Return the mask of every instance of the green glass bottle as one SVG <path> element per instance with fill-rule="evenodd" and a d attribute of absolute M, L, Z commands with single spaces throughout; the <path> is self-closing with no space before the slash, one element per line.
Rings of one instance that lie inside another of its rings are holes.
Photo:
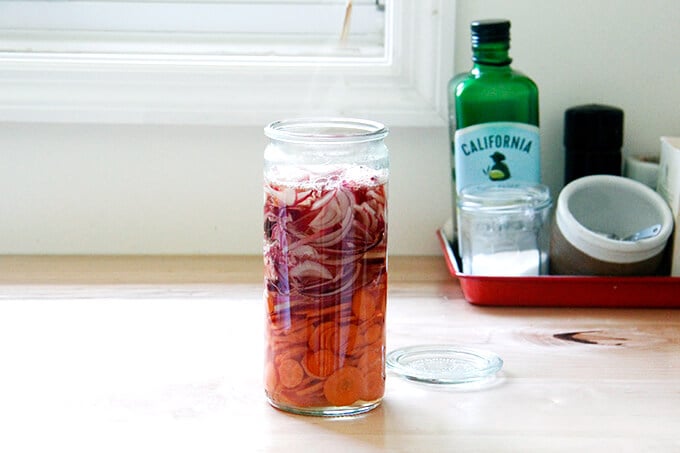
<path fill-rule="evenodd" d="M 487 182 L 513 181 L 540 182 L 540 155 L 538 93 L 537 85 L 525 75 L 512 69 L 509 54 L 510 20 L 488 20 L 471 22 L 473 66 L 469 72 L 457 75 L 450 82 L 448 87 L 453 179 L 457 194 L 465 186 Z"/>

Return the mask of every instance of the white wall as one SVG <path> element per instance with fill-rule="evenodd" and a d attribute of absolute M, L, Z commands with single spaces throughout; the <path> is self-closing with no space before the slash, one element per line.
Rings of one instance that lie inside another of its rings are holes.
<path fill-rule="evenodd" d="M 49 253 L 261 253 L 261 179 L 262 151 L 266 143 L 261 127 L 98 125 L 5 124 L 0 124 L 0 254 Z M 675 0 L 637 0 L 629 2 L 610 0 L 458 0 L 455 66 L 457 72 L 469 69 L 469 22 L 476 18 L 505 17 L 512 20 L 512 53 L 515 67 L 533 76 L 540 89 L 544 180 L 556 194 L 562 184 L 563 148 L 561 143 L 564 109 L 590 101 L 616 105 L 625 110 L 625 152 L 657 153 L 660 135 L 680 135 L 680 3 Z M 392 254 L 439 254 L 434 231 L 450 215 L 449 152 L 447 130 L 443 128 L 394 128 L 388 140 L 392 158 L 392 175 L 390 187 L 390 245 Z"/>
<path fill-rule="evenodd" d="M 262 241 L 262 155 L 266 143 L 262 127 L 169 126 L 0 124 L 0 252 L 6 254 L 67 253 L 221 253 L 260 254 Z M 447 138 L 445 128 L 413 131 L 396 128 L 389 137 L 392 156 L 390 238 L 393 252 L 402 254 L 437 253 L 434 230 L 445 221 L 448 212 Z"/>

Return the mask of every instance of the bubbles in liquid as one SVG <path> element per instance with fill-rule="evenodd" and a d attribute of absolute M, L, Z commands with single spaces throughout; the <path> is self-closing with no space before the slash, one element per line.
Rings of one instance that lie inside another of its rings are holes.
<path fill-rule="evenodd" d="M 359 165 L 338 165 L 330 167 L 326 165 L 314 165 L 316 166 L 280 167 L 274 167 L 268 173 L 268 179 L 281 185 L 309 189 L 334 188 L 349 183 L 355 186 L 375 186 L 387 183 L 388 173 L 387 169 L 374 169 Z"/>

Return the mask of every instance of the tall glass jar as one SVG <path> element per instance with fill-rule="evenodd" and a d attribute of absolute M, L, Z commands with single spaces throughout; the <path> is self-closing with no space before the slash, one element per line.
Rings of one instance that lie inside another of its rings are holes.
<path fill-rule="evenodd" d="M 271 140 L 264 153 L 264 246 L 266 319 L 265 390 L 268 400 L 274 407 L 299 414 L 336 416 L 363 413 L 379 405 L 384 394 L 385 372 L 385 317 L 387 286 L 387 187 L 389 171 L 388 150 L 383 140 L 389 132 L 385 126 L 377 122 L 353 119 L 297 119 L 274 122 L 265 127 L 265 135 Z"/>

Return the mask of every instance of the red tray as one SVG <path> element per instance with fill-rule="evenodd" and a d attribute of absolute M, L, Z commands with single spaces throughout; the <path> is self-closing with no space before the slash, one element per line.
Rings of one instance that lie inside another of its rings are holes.
<path fill-rule="evenodd" d="M 582 276 L 533 276 L 513 277 L 479 276 L 461 273 L 458 258 L 453 247 L 442 230 L 438 230 L 437 235 L 443 250 L 446 262 L 451 274 L 458 278 L 465 298 L 470 304 L 490 306 L 576 307 L 629 308 L 680 308 L 680 277 L 651 276 L 647 277 L 604 277 Z"/>

